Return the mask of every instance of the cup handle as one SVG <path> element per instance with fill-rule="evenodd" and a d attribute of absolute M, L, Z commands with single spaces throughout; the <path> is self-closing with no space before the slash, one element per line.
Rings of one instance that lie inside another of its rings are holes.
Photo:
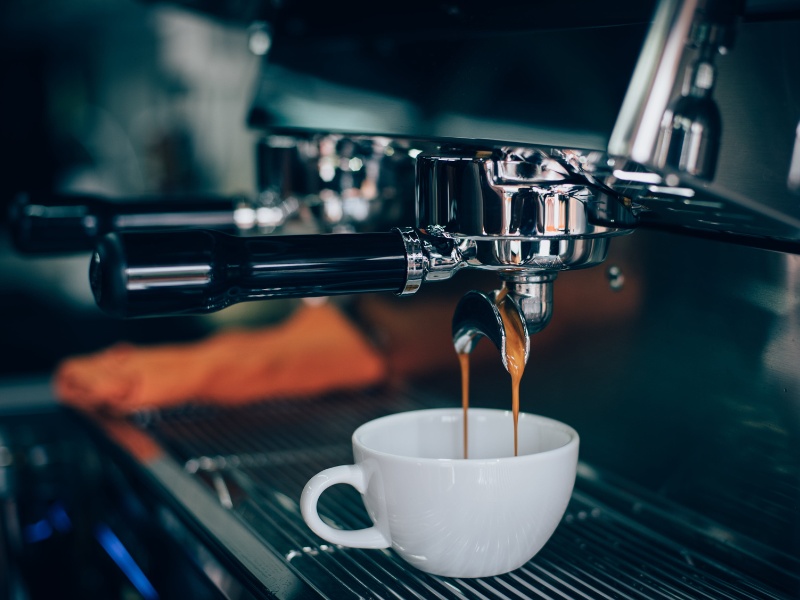
<path fill-rule="evenodd" d="M 348 547 L 378 549 L 388 548 L 392 545 L 385 535 L 375 526 L 358 530 L 346 530 L 336 529 L 324 523 L 317 512 L 317 503 L 322 493 L 329 487 L 336 484 L 348 484 L 352 486 L 362 494 L 366 491 L 367 483 L 364 471 L 359 465 L 342 465 L 327 469 L 317 474 L 306 484 L 301 497 L 300 505 L 302 515 L 306 523 L 312 531 L 324 539 L 332 543 Z"/>

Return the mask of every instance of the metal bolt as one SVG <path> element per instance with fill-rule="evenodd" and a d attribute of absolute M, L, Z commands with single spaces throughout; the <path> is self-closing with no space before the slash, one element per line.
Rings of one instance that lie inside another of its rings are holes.
<path fill-rule="evenodd" d="M 610 288 L 614 291 L 619 291 L 623 288 L 624 284 L 625 278 L 620 268 L 616 265 L 612 265 L 608 267 L 608 268 L 606 273 L 609 281 Z"/>
<path fill-rule="evenodd" d="M 265 56 L 269 51 L 272 44 L 272 37 L 270 29 L 267 23 L 261 22 L 256 22 L 251 25 L 249 29 L 249 34 L 248 45 L 251 52 L 258 56 Z"/>

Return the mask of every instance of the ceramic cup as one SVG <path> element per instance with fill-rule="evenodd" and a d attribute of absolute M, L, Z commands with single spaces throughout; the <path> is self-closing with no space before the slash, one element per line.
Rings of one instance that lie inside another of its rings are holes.
<path fill-rule="evenodd" d="M 355 464 L 332 467 L 314 476 L 307 484 L 300 499 L 303 518 L 312 531 L 331 543 L 358 548 L 391 548 L 408 563 L 427 573 L 452 577 L 484 577 L 510 572 L 531 559 L 551 537 L 566 509 L 574 485 L 580 436 L 570 426 L 544 417 L 523 413 L 519 416 L 519 456 L 513 456 L 513 415 L 507 411 L 475 408 L 468 411 L 469 459 L 463 459 L 463 412 L 459 409 L 439 409 L 404 412 L 373 420 L 359 427 L 352 436 Z M 316 506 L 323 491 L 334 484 L 349 484 L 359 490 L 374 526 L 357 531 L 332 528 L 321 519 Z"/>

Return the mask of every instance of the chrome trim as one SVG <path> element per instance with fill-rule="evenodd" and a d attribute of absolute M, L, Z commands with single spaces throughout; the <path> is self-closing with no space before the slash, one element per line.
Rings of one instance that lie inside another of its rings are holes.
<path fill-rule="evenodd" d="M 417 292 L 424 281 L 440 281 L 449 279 L 462 268 L 467 266 L 458 240 L 450 236 L 442 228 L 434 227 L 427 231 L 408 227 L 392 229 L 401 234 L 405 245 L 407 261 L 407 277 L 405 286 L 397 295 L 402 296 L 411 295 Z"/>
<path fill-rule="evenodd" d="M 509 369 L 506 350 L 507 338 L 505 327 L 496 302 L 497 292 L 486 294 L 474 290 L 466 293 L 461 299 L 455 309 L 452 324 L 452 337 L 455 350 L 457 354 L 470 354 L 481 339 L 485 337 L 496 347 L 500 354 L 503 367 Z M 529 355 L 530 341 L 526 329 L 524 335 L 525 354 L 524 359 L 526 364 Z M 519 311 L 519 306 L 514 302 L 509 303 L 515 310 Z M 524 322 L 523 316 L 520 310 L 519 314 L 520 320 Z"/>
<path fill-rule="evenodd" d="M 425 230 L 421 230 L 417 232 L 422 245 L 423 254 L 425 258 L 425 281 L 440 281 L 449 279 L 461 269 L 467 266 L 466 258 L 470 247 L 469 243 L 451 236 L 442 228 L 434 226 Z"/>
<path fill-rule="evenodd" d="M 427 261 L 422 249 L 422 243 L 415 229 L 407 227 L 405 228 L 394 228 L 393 231 L 399 232 L 402 237 L 405 246 L 407 263 L 407 269 L 406 282 L 402 290 L 396 294 L 402 296 L 412 295 L 418 291 L 424 281 Z"/>
<path fill-rule="evenodd" d="M 557 272 L 544 272 L 535 274 L 521 273 L 516 273 L 508 275 L 501 275 L 509 297 L 513 299 L 520 311 L 528 334 L 532 335 L 544 329 L 552 317 L 553 305 L 553 284 L 557 276 Z M 526 352 L 525 359 L 527 363 L 528 353 Z"/>
<path fill-rule="evenodd" d="M 463 151 L 438 155 L 427 153 L 417 157 L 417 191 L 418 227 L 438 226 L 455 238 L 466 239 L 508 238 L 529 240 L 590 238 L 621 233 L 620 229 L 601 224 L 592 216 L 598 212 L 617 212 L 621 203 L 619 195 L 583 170 L 578 153 L 555 151 L 549 154 L 538 148 L 504 148 L 484 151 Z"/>
<path fill-rule="evenodd" d="M 124 269 L 127 290 L 141 290 L 164 287 L 193 285 L 198 286 L 206 286 L 211 282 L 212 270 L 211 265 L 187 265 L 183 266 L 162 266 L 131 268 Z"/>
<path fill-rule="evenodd" d="M 673 89 L 698 5 L 698 0 L 662 0 L 657 7 L 651 27 L 648 33 L 608 144 L 609 153 L 614 156 L 628 157 L 642 164 L 650 164 L 655 151 L 663 116 L 671 100 Z"/>
<path fill-rule="evenodd" d="M 112 418 L 93 416 L 90 420 L 104 437 L 123 450 L 165 495 L 183 509 L 194 524 L 201 526 L 214 542 L 212 547 L 187 548 L 201 564 L 211 558 L 207 553 L 222 548 L 248 572 L 252 575 L 263 588 L 262 592 L 281 599 L 296 600 L 320 597 L 310 586 L 299 578 L 271 549 L 267 543 L 247 527 L 232 510 L 224 507 L 225 500 L 209 488 L 204 486 L 171 457 L 155 438 L 132 423 Z M 226 579 L 216 573 L 209 573 L 210 580 L 218 586 Z M 162 518 L 172 519 L 171 515 L 162 511 Z M 212 564 L 219 564 L 215 557 Z"/>
<path fill-rule="evenodd" d="M 796 131 L 795 139 L 790 167 L 787 179 L 787 187 L 793 192 L 800 195 L 800 123 L 799 121 Z"/>

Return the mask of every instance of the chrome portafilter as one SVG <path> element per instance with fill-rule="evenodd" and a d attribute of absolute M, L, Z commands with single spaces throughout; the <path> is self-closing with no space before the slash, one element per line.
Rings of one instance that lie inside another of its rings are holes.
<path fill-rule="evenodd" d="M 401 295 L 413 294 L 427 281 L 445 281 L 465 267 L 497 272 L 503 287 L 493 293 L 469 292 L 458 303 L 451 327 L 456 352 L 469 355 L 481 338 L 487 338 L 499 349 L 504 366 L 508 369 L 506 320 L 520 326 L 526 363 L 530 354 L 530 337 L 547 326 L 553 311 L 553 285 L 559 271 L 584 268 L 601 263 L 606 258 L 610 237 L 628 233 L 631 215 L 618 195 L 583 169 L 579 154 L 529 148 L 486 151 L 460 150 L 418 155 L 416 173 L 418 228 L 396 228 L 387 232 L 310 235 L 235 236 L 211 231 L 134 232 L 109 234 L 99 241 L 91 262 L 90 279 L 97 304 L 109 314 L 122 317 L 209 313 L 243 301 L 388 291 Z"/>
<path fill-rule="evenodd" d="M 584 268 L 601 263 L 606 257 L 610 238 L 631 231 L 625 227 L 628 216 L 617 195 L 584 171 L 577 158 L 566 153 L 546 153 L 541 150 L 528 148 L 488 152 L 457 151 L 450 154 L 419 156 L 417 163 L 417 189 L 418 221 L 429 225 L 426 231 L 448 236 L 457 241 L 460 253 L 467 266 L 497 272 L 504 286 L 491 294 L 469 291 L 458 304 L 452 322 L 453 343 L 457 353 L 469 354 L 484 336 L 497 346 L 506 369 L 506 332 L 498 302 L 501 298 L 518 315 L 523 327 L 526 363 L 530 353 L 530 336 L 542 330 L 551 319 L 553 307 L 553 284 L 559 271 Z"/>

